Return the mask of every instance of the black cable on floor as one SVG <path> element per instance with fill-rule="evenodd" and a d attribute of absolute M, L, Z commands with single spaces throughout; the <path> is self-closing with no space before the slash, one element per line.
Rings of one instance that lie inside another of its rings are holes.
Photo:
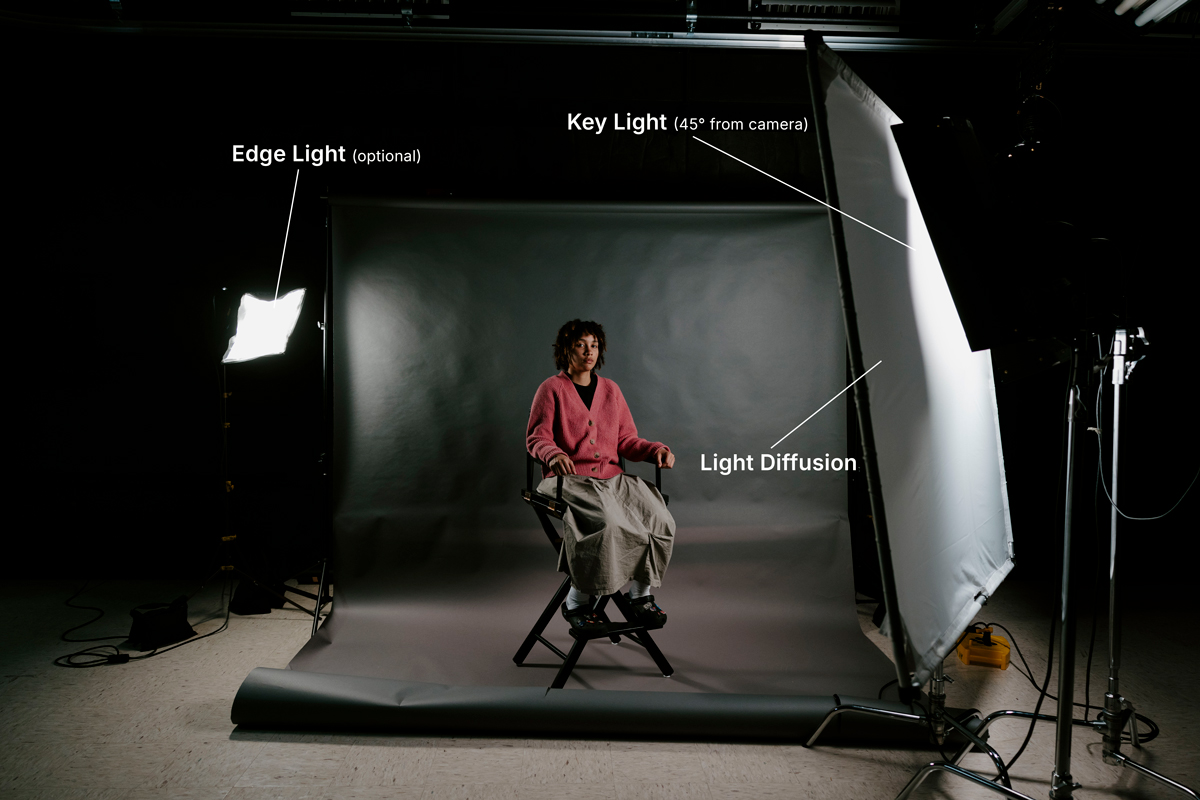
<path fill-rule="evenodd" d="M 1046 696 L 1053 666 L 1054 637 L 1059 606 L 1059 593 L 1055 592 L 1052 607 L 1046 672 L 1044 681 L 1039 690 L 1039 695 L 1027 733 L 1018 751 L 1006 765 L 1006 769 L 1011 769 L 1026 749 L 1032 737 L 1039 713 Z M 1060 430 L 1060 466 L 1058 472 L 1058 492 L 1062 493 L 1065 508 L 1065 493 L 1071 491 L 1071 487 L 1065 487 L 1065 467 L 1070 443 L 1068 439 L 1068 423 L 1067 416 L 1071 407 L 1071 394 L 1074 390 L 1079 356 L 1077 353 L 1073 355 L 1068 374 L 1066 398 L 1060 416 L 1062 423 Z M 1055 522 L 1058 518 L 1058 495 L 1056 494 Z"/>
<path fill-rule="evenodd" d="M 79 639 L 80 638 L 69 638 L 67 634 L 88 626 L 98 621 L 106 614 L 102 608 L 78 605 L 71 602 L 77 597 L 84 592 L 88 585 L 87 580 L 79 589 L 64 602 L 68 607 L 81 610 L 88 610 L 98 612 L 96 616 L 89 620 L 65 631 L 60 635 L 60 639 L 65 642 L 80 643 L 84 642 L 105 641 L 113 639 L 125 639 L 125 636 L 110 636 Z"/>
<path fill-rule="evenodd" d="M 232 594 L 230 587 L 230 581 L 227 576 L 222 587 L 221 597 L 226 608 L 224 621 L 219 628 L 206 634 L 190 638 L 184 641 L 162 649 L 156 648 L 148 653 L 136 656 L 121 652 L 116 645 L 100 645 L 56 658 L 53 663 L 58 666 L 72 668 L 91 668 L 122 664 L 148 659 L 220 633 L 228 627 Z M 105 638 L 128 638 L 122 636 Z M 101 652 L 111 649 L 111 653 Z"/>
<path fill-rule="evenodd" d="M 948 715 L 944 715 L 949 728 L 958 732 L 972 744 L 987 754 L 992 760 L 998 771 L 997 777 L 993 780 L 1001 782 L 1005 787 L 1011 787 L 1011 782 L 1007 768 L 996 750 L 985 741 L 966 728 L 963 724 Z M 937 740 L 932 724 L 932 714 L 919 700 L 913 704 L 922 709 L 927 724 L 931 741 L 937 744 L 939 752 L 943 759 L 944 763 L 953 763 L 952 759 L 945 752 L 942 743 Z M 966 709 L 965 714 L 979 714 L 979 709 Z"/>
<path fill-rule="evenodd" d="M 1056 630 L 1055 616 L 1058 609 L 1057 601 L 1052 613 L 1047 661 L 1047 668 L 1044 681 L 1040 689 L 1035 682 L 1034 686 L 1039 689 L 1039 697 L 1033 712 L 1034 716 L 1031 720 L 1029 728 L 1023 741 L 1016 754 L 1006 763 L 1006 769 L 1011 769 L 1026 749 L 1032 737 L 1037 720 L 1036 716 L 1040 713 L 1042 705 L 1046 698 L 1053 664 L 1054 642 L 1054 634 Z"/>
<path fill-rule="evenodd" d="M 1150 718 L 1135 713 L 1136 718 L 1145 723 L 1152 729 L 1151 733 L 1145 736 L 1139 736 L 1140 741 L 1146 742 L 1150 741 L 1158 735 L 1159 728 Z M 989 622 L 984 625 L 998 627 L 1009 636 L 1022 661 L 1026 661 L 1016 643 L 1016 639 L 1010 631 L 1001 624 L 993 622 Z M 1092 709 L 1103 711 L 1101 706 L 1092 706 L 1086 703 L 1073 702 L 1073 706 L 1086 709 L 1083 722 L 1090 721 L 1088 712 Z M 1029 680 L 1035 689 L 1041 692 L 1042 690 L 1033 679 L 1031 675 L 1017 668 L 1017 671 Z M 1044 697 L 1057 703 L 1059 698 L 1047 691 Z M 1131 742 L 1131 737 L 1126 733 L 1124 741 Z M 1027 670 L 1029 663 L 1025 662 Z"/>

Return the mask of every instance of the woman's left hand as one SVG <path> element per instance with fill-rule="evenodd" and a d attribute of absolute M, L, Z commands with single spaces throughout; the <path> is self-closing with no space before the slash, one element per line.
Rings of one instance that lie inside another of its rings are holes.
<path fill-rule="evenodd" d="M 655 462 L 657 466 L 669 469 L 673 468 L 675 461 L 675 456 L 668 448 L 664 447 L 655 452 Z"/>

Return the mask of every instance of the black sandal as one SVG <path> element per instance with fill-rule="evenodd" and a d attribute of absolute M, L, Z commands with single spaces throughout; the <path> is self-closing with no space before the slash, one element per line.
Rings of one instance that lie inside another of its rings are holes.
<path fill-rule="evenodd" d="M 652 594 L 637 598 L 631 598 L 628 594 L 624 594 L 624 599 L 628 602 L 634 618 L 632 621 L 645 625 L 648 629 L 660 628 L 664 626 L 667 620 L 667 615 L 655 602 Z"/>
<path fill-rule="evenodd" d="M 607 623 L 595 612 L 590 604 L 577 607 L 573 609 L 569 609 L 564 601 L 562 605 L 562 615 L 574 629 L 589 633 L 596 632 L 602 632 L 607 630 Z"/>

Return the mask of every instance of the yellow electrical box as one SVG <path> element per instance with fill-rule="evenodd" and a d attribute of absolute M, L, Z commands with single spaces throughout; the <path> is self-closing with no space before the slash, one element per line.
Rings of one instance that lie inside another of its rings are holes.
<path fill-rule="evenodd" d="M 991 626 L 984 628 L 976 628 L 966 633 L 957 647 L 958 656 L 964 664 L 987 666 L 1004 670 L 1009 666 L 1011 648 L 1006 638 L 992 635 Z"/>

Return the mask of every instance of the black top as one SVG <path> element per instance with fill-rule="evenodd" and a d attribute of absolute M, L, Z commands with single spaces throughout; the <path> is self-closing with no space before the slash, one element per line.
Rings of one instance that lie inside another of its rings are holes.
<path fill-rule="evenodd" d="M 590 384 L 586 387 L 578 384 L 573 381 L 572 382 L 580 397 L 589 411 L 593 400 L 596 388 L 598 384 L 598 378 L 593 375 Z"/>

